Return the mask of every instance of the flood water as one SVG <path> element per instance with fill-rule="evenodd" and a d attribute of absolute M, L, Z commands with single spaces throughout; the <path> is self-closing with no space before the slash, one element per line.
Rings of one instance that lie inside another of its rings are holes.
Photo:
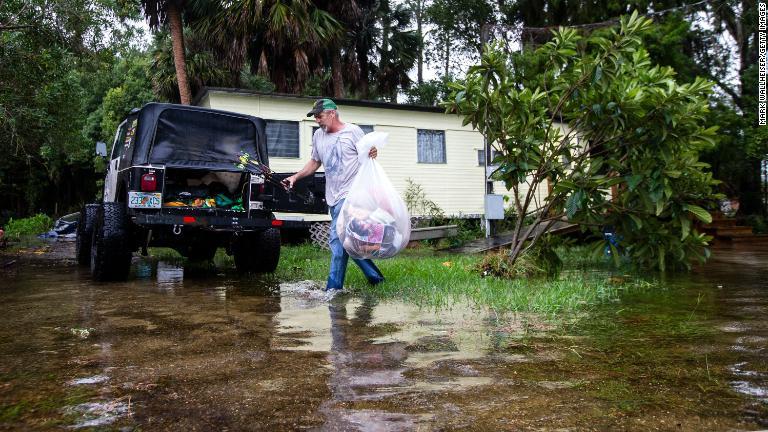
<path fill-rule="evenodd" d="M 768 248 L 732 247 L 717 250 L 710 264 L 693 272 L 660 278 L 656 287 L 628 292 L 615 302 L 554 322 L 527 314 L 503 314 L 459 304 L 447 310 L 429 310 L 398 302 L 345 295 L 326 302 L 313 282 L 288 283 L 224 273 L 191 274 L 188 270 L 166 262 L 135 262 L 130 281 L 124 283 L 92 284 L 87 271 L 71 266 L 32 263 L 5 268 L 0 279 L 0 430 L 338 430 L 342 431 L 487 430 L 755 430 L 768 427 Z"/>

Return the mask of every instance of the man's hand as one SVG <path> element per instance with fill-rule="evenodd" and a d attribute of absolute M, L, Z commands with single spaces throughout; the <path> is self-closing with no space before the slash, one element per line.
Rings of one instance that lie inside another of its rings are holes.
<path fill-rule="evenodd" d="M 285 189 L 288 190 L 292 189 L 294 185 L 296 180 L 295 176 L 290 176 L 282 180 L 282 184 Z"/>
<path fill-rule="evenodd" d="M 282 180 L 282 184 L 287 191 L 293 188 L 295 184 L 295 182 L 310 175 L 314 174 L 321 165 L 321 162 L 311 159 L 310 159 L 301 170 L 294 174 Z"/>
<path fill-rule="evenodd" d="M 377 156 L 377 151 L 376 147 L 371 147 L 371 148 L 368 155 L 370 156 L 368 157 L 375 159 Z"/>

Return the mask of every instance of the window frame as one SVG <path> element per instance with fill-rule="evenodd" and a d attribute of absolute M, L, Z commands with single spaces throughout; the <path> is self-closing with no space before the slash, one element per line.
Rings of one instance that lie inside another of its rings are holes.
<path fill-rule="evenodd" d="M 485 149 L 476 149 L 477 151 L 478 162 L 478 166 L 485 166 Z M 489 166 L 498 166 L 498 164 L 493 164 L 493 161 L 495 157 L 501 154 L 502 154 L 502 152 L 492 148 L 491 151 L 491 159 L 488 165 Z M 483 154 L 483 156 L 482 161 L 480 155 L 481 151 Z"/>
<path fill-rule="evenodd" d="M 446 135 L 445 130 L 423 129 L 417 129 L 417 141 L 416 145 L 417 155 L 417 164 L 440 165 L 447 164 L 447 156 Z M 422 160 L 422 146 L 427 145 L 419 140 L 423 135 L 428 133 L 437 135 L 441 137 L 442 157 L 442 161 L 432 161 Z"/>
<path fill-rule="evenodd" d="M 265 132 L 267 139 L 267 153 L 269 158 L 300 159 L 301 155 L 300 146 L 301 136 L 300 129 L 300 122 L 292 120 L 265 119 Z M 274 125 L 276 124 L 290 126 L 295 129 L 295 143 L 291 143 L 290 154 L 273 154 L 271 149 L 275 147 L 270 145 L 270 132 L 269 134 L 270 125 Z"/>

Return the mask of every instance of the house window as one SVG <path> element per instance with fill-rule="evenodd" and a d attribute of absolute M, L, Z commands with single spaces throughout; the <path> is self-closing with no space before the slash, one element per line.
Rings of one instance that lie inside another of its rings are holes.
<path fill-rule="evenodd" d="M 485 150 L 477 150 L 478 164 L 480 166 L 484 166 L 485 164 Z M 492 149 L 491 154 L 491 160 L 489 166 L 493 164 L 494 166 L 493 161 L 497 156 L 501 154 L 502 153 L 494 149 Z"/>
<path fill-rule="evenodd" d="M 419 129 L 417 133 L 417 147 L 418 163 L 442 164 L 446 163 L 445 132 L 437 130 L 425 130 Z"/>
<path fill-rule="evenodd" d="M 299 158 L 299 123 L 294 121 L 270 120 L 266 120 L 266 131 L 268 155 L 271 157 L 276 157 Z"/>

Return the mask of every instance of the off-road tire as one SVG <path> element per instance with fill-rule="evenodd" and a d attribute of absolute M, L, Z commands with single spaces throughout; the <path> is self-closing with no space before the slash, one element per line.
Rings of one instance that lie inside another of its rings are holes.
<path fill-rule="evenodd" d="M 271 273 L 275 271 L 279 262 L 281 241 L 280 236 L 280 231 L 274 228 L 270 228 L 262 231 L 242 236 L 236 240 L 233 246 L 233 254 L 237 271 L 243 273 L 249 272 L 260 273 Z"/>
<path fill-rule="evenodd" d="M 124 203 L 108 202 L 100 207 L 95 219 L 92 239 L 90 264 L 92 276 L 96 281 L 126 280 L 129 273 L 132 254 L 129 238 L 129 221 Z"/>
<path fill-rule="evenodd" d="M 93 230 L 94 223 L 100 204 L 87 204 L 82 208 L 78 222 L 76 236 L 76 241 L 75 245 L 76 253 L 76 258 L 79 265 L 85 266 L 90 264 L 90 258 Z"/>

